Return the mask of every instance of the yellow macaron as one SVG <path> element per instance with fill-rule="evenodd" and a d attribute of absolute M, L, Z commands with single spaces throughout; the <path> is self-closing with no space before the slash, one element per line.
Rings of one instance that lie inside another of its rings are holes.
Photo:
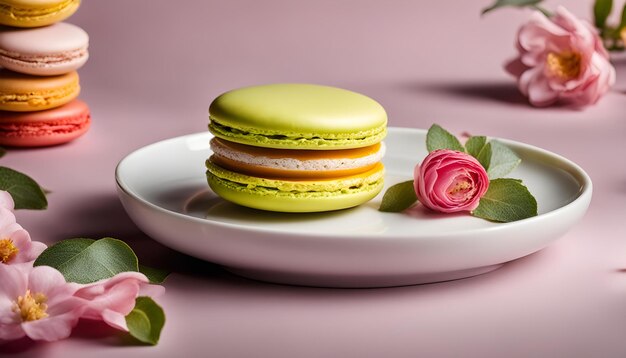
<path fill-rule="evenodd" d="M 80 0 L 0 0 L 0 24 L 17 27 L 37 27 L 49 25 L 63 20 L 69 17 L 77 10 L 80 5 Z"/>
<path fill-rule="evenodd" d="M 20 112 L 37 111 L 58 107 L 71 101 L 77 97 L 80 91 L 79 79 L 78 74 L 74 71 L 62 75 L 41 77 L 16 73 L 4 69 L 0 69 L 0 110 Z"/>

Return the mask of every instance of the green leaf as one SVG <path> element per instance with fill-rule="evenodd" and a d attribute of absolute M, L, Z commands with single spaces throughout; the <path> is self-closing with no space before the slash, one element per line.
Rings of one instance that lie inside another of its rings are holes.
<path fill-rule="evenodd" d="M 494 4 L 482 10 L 482 15 L 493 10 L 503 7 L 534 7 L 543 0 L 497 0 Z"/>
<path fill-rule="evenodd" d="M 613 4 L 613 0 L 596 0 L 594 4 L 594 9 L 593 7 L 594 14 L 595 26 L 602 31 L 605 27 L 606 21 L 611 12 Z"/>
<path fill-rule="evenodd" d="M 480 151 L 476 158 L 481 164 L 486 171 L 488 171 L 491 165 L 492 151 L 491 143 L 487 143 Z"/>
<path fill-rule="evenodd" d="M 486 144 L 487 138 L 484 136 L 473 136 L 469 138 L 465 144 L 468 154 L 469 154 L 476 158 L 480 152 Z"/>
<path fill-rule="evenodd" d="M 487 172 L 490 179 L 497 179 L 505 176 L 515 169 L 520 164 L 521 160 L 513 151 L 498 141 L 493 140 L 489 142 L 491 149 L 491 157 Z"/>
<path fill-rule="evenodd" d="M 137 297 L 135 307 L 125 318 L 130 334 L 138 340 L 151 345 L 155 345 L 158 343 L 162 329 L 165 323 L 165 315 L 163 309 L 149 297 Z"/>
<path fill-rule="evenodd" d="M 167 271 L 159 269 L 146 266 L 139 264 L 139 272 L 143 273 L 148 279 L 149 279 L 150 283 L 157 284 L 163 283 L 164 280 L 168 277 L 169 273 Z"/>
<path fill-rule="evenodd" d="M 466 152 L 463 146 L 456 137 L 438 125 L 434 123 L 429 129 L 427 133 L 426 143 L 428 151 L 431 152 L 440 149 L 448 149 Z"/>
<path fill-rule="evenodd" d="M 39 210 L 46 209 L 48 204 L 46 197 L 41 187 L 31 178 L 24 174 L 6 167 L 0 167 L 0 190 L 8 191 L 11 195 L 15 203 L 15 209 L 30 209 Z"/>
<path fill-rule="evenodd" d="M 491 147 L 490 143 L 487 143 L 487 138 L 484 136 L 475 136 L 469 138 L 465 145 L 467 150 L 469 154 L 476 158 L 485 169 L 486 170 L 490 167 L 491 154 Z"/>
<path fill-rule="evenodd" d="M 379 211 L 386 212 L 400 212 L 412 206 L 417 200 L 417 198 L 414 187 L 413 180 L 402 182 L 392 186 L 385 192 Z"/>
<path fill-rule="evenodd" d="M 492 221 L 501 222 L 511 222 L 527 218 L 538 215 L 536 200 L 519 179 L 497 179 L 490 181 L 488 190 L 480 200 L 479 206 L 472 212 L 474 216 Z"/>
<path fill-rule="evenodd" d="M 132 249 L 123 241 L 111 238 L 104 238 L 96 241 L 89 239 L 75 239 L 65 240 L 49 247 L 41 253 L 34 263 L 35 266 L 46 265 L 54 268 L 61 272 L 67 281 L 85 284 L 112 277 L 119 273 L 129 271 L 138 271 L 138 260 Z"/>
<path fill-rule="evenodd" d="M 2 147 L 0 147 L 0 158 L 4 156 L 6 153 L 6 149 L 5 149 Z"/>

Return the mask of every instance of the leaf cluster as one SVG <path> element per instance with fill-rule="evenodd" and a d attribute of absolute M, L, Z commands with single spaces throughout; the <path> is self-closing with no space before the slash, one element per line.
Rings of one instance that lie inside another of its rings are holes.
<path fill-rule="evenodd" d="M 509 222 L 519 220 L 537 215 L 537 201 L 519 179 L 504 178 L 520 164 L 521 160 L 516 153 L 499 141 L 491 140 L 484 136 L 471 136 L 464 145 L 452 134 L 438 125 L 434 123 L 427 132 L 426 145 L 429 152 L 444 149 L 453 150 L 466 153 L 474 157 L 484 168 L 488 175 L 490 181 L 488 190 L 480 200 L 479 205 L 471 214 L 477 217 L 498 222 Z M 379 210 L 385 212 L 400 212 L 407 209 L 417 202 L 418 198 L 415 192 L 413 179 L 393 185 L 385 192 Z"/>
<path fill-rule="evenodd" d="M 97 240 L 82 238 L 61 241 L 43 251 L 33 264 L 37 266 L 49 266 L 58 270 L 68 282 L 87 284 L 110 278 L 122 272 L 142 272 L 153 283 L 162 283 L 168 274 L 161 270 L 140 265 L 137 257 L 133 250 L 123 241 L 112 238 L 105 238 Z M 154 345 L 158 343 L 161 330 L 165 322 L 165 316 L 161 307 L 149 297 L 138 297 L 133 310 L 126 317 L 126 321 L 130 334 L 141 342 Z"/>

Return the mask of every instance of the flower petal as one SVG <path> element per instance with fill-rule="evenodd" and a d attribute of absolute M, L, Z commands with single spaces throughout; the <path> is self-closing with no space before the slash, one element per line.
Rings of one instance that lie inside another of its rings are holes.
<path fill-rule="evenodd" d="M 119 330 L 128 331 L 128 329 L 125 318 L 125 315 L 115 311 L 106 309 L 102 313 L 102 317 L 104 321 L 109 325 Z"/>
<path fill-rule="evenodd" d="M 13 340 L 21 338 L 25 336 L 26 334 L 23 329 L 20 323 L 15 324 L 10 324 L 8 325 L 0 324 L 0 340 Z"/>
<path fill-rule="evenodd" d="M 62 274 L 54 268 L 47 266 L 35 266 L 29 276 L 29 287 L 32 293 L 42 293 L 47 297 L 49 306 L 55 305 L 58 301 L 66 299 L 66 297 L 71 296 L 75 291 L 75 286 L 67 284 Z"/>
<path fill-rule="evenodd" d="M 0 207 L 0 236 L 4 236 L 8 234 L 5 232 L 6 228 L 10 226 L 11 224 L 15 224 L 16 220 L 15 216 L 12 211 L 9 210 L 3 207 Z"/>
<path fill-rule="evenodd" d="M 529 84 L 528 89 L 528 95 L 530 103 L 537 107 L 541 107 L 550 105 L 557 101 L 559 97 L 559 93 L 550 87 L 548 79 L 544 76 L 535 76 Z"/>
<path fill-rule="evenodd" d="M 15 301 L 17 297 L 24 294 L 27 289 L 28 279 L 28 275 L 30 268 L 28 264 L 6 265 L 0 264 L 0 287 L 0 301 Z"/>
<path fill-rule="evenodd" d="M 528 68 L 521 60 L 519 57 L 517 58 L 507 62 L 504 67 L 507 72 L 517 78 L 519 78 Z"/>
<path fill-rule="evenodd" d="M 140 289 L 138 295 L 139 296 L 159 297 L 159 296 L 163 295 L 165 291 L 165 287 L 164 287 L 160 285 L 150 284 L 143 284 L 145 285 L 140 285 Z"/>
<path fill-rule="evenodd" d="M 75 311 L 70 311 L 64 314 L 52 316 L 43 319 L 32 321 L 22 323 L 22 327 L 28 337 L 34 340 L 54 341 L 66 338 L 71 334 L 72 329 L 77 323 L 80 315 Z"/>
<path fill-rule="evenodd" d="M 0 207 L 4 208 L 10 211 L 14 211 L 14 201 L 10 193 L 6 191 L 2 190 L 0 190 Z"/>

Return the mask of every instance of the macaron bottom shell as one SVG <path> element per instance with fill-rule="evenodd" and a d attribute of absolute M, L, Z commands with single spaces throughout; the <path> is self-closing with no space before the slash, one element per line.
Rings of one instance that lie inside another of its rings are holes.
<path fill-rule="evenodd" d="M 63 20 L 69 17 L 76 12 L 80 5 L 81 0 L 64 0 L 54 5 L 44 6 L 38 6 L 34 5 L 29 7 L 22 5 L 16 5 L 9 1 L 0 1 L 0 24 L 17 27 L 37 27 L 49 25 Z"/>
<path fill-rule="evenodd" d="M 382 190 L 384 183 L 384 170 L 382 165 L 362 175 L 334 180 L 308 181 L 295 181 L 259 178 L 231 172 L 215 165 L 207 161 L 207 180 L 210 187 L 215 193 L 224 199 L 239 205 L 257 209 L 279 212 L 319 212 L 339 210 L 357 206 L 371 200 Z"/>
<path fill-rule="evenodd" d="M 39 59 L 34 58 L 26 60 L 9 56 L 0 52 L 0 66 L 13 71 L 26 74 L 40 76 L 50 76 L 61 75 L 78 69 L 84 65 L 88 59 L 88 52 L 84 51 L 77 51 L 76 53 L 62 54 L 58 56 L 60 59 L 54 58 L 50 60 L 44 55 Z"/>
<path fill-rule="evenodd" d="M 89 128 L 89 123 L 79 126 L 72 130 L 64 131 L 55 128 L 67 126 L 64 124 L 51 124 L 50 128 L 42 130 L 41 128 L 23 128 L 21 132 L 16 132 L 9 136 L 4 136 L 0 135 L 0 145 L 14 147 L 39 147 L 52 146 L 66 143 L 74 140 L 86 133 Z"/>

